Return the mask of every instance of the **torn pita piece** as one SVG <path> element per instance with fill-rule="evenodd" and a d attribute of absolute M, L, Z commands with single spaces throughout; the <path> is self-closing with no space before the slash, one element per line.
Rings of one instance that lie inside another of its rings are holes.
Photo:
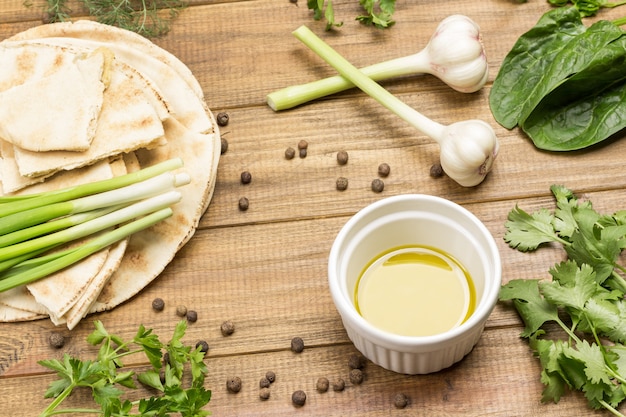
<path fill-rule="evenodd" d="M 15 85 L 0 93 L 0 136 L 5 140 L 21 148 L 36 152 L 56 150 L 81 151 L 88 150 L 96 131 L 97 122 L 102 106 L 105 87 L 102 78 L 109 60 L 102 49 L 89 54 L 77 54 L 72 61 L 66 60 L 64 65 L 50 69 L 51 73 L 44 76 L 26 80 L 23 84 Z M 55 48 L 59 53 L 61 48 Z"/>

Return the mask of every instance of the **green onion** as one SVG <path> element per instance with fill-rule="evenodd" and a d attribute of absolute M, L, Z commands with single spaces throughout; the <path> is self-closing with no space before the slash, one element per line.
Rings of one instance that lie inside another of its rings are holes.
<path fill-rule="evenodd" d="M 172 215 L 171 206 L 180 201 L 183 195 L 176 188 L 190 183 L 191 179 L 186 173 L 176 173 L 169 172 L 182 166 L 182 159 L 173 159 L 129 174 L 110 179 L 24 197 L 4 197 L 0 199 L 0 292 L 32 282 L 68 266 L 128 236 Z M 79 239 L 88 239 L 88 241 L 74 247 L 53 251 Z"/>

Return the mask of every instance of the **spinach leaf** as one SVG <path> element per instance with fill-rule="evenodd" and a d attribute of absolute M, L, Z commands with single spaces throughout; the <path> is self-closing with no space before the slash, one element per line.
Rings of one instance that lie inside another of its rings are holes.
<path fill-rule="evenodd" d="M 574 7 L 564 7 L 551 10 L 543 15 L 534 27 L 520 37 L 505 58 L 491 89 L 489 99 L 491 111 L 496 121 L 506 128 L 511 129 L 517 125 L 524 105 L 536 89 L 543 82 L 545 72 L 552 62 L 555 55 L 565 47 L 572 38 L 586 31 L 581 19 L 580 12 Z"/>
<path fill-rule="evenodd" d="M 527 133 L 537 148 L 554 151 L 570 151 L 584 148 L 599 142 L 626 127 L 626 33 L 602 49 L 588 66 L 566 80 L 544 98 L 521 125 L 522 129 Z"/>

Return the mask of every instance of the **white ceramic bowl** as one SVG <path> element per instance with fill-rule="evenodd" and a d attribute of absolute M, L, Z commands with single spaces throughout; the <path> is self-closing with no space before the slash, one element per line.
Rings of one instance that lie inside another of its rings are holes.
<path fill-rule="evenodd" d="M 358 350 L 371 361 L 387 369 L 404 374 L 423 374 L 435 372 L 448 367 L 459 361 L 471 351 L 480 338 L 486 321 L 497 301 L 501 283 L 501 259 L 494 239 L 482 222 L 466 209 L 446 199 L 428 195 L 412 194 L 391 197 L 380 200 L 366 207 L 353 216 L 343 227 L 338 234 L 330 252 L 328 266 L 330 292 L 348 335 Z M 476 307 L 471 317 L 459 326 L 440 334 L 429 336 L 404 336 L 391 333 L 373 326 L 357 312 L 354 302 L 355 288 L 358 278 L 367 264 L 383 252 L 402 245 L 428 245 L 443 250 L 458 260 L 468 271 L 472 278 L 476 292 Z"/>

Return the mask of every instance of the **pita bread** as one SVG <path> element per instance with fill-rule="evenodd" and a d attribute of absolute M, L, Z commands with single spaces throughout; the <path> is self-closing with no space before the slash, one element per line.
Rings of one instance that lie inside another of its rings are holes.
<path fill-rule="evenodd" d="M 188 68 L 171 54 L 133 33 L 117 28 L 92 22 L 58 23 L 38 27 L 21 33 L 0 44 L 18 42 L 26 46 L 31 42 L 65 45 L 93 49 L 103 46 L 112 50 L 116 58 L 132 67 L 156 85 L 169 107 L 171 117 L 163 121 L 165 144 L 152 149 L 142 148 L 134 151 L 142 168 L 172 158 L 182 158 L 185 165 L 182 169 L 192 178 L 192 183 L 180 188 L 183 195 L 181 202 L 173 206 L 174 216 L 130 237 L 124 257 L 90 309 L 90 313 L 108 310 L 117 306 L 131 298 L 156 278 L 173 258 L 177 252 L 193 235 L 212 197 L 220 154 L 220 135 L 212 114 L 204 101 L 200 87 Z"/>
<path fill-rule="evenodd" d="M 88 149 L 95 134 L 98 117 L 102 104 L 105 86 L 102 80 L 105 63 L 105 53 L 96 51 L 88 56 L 75 59 L 72 64 L 66 66 L 50 75 L 12 87 L 0 93 L 0 137 L 17 146 L 30 151 L 37 152 L 56 150 L 83 151 Z"/>
<path fill-rule="evenodd" d="M 156 146 L 161 145 L 164 132 L 161 116 L 166 112 L 154 108 L 152 102 L 146 98 L 145 90 L 149 87 L 136 72 L 128 70 L 122 70 L 120 65 L 119 70 L 113 70 L 111 76 L 111 83 L 105 94 L 94 138 L 88 149 L 84 152 L 53 151 L 44 153 L 30 151 L 14 146 L 15 159 L 20 175 L 28 177 L 35 177 L 62 170 L 71 170 L 125 152 L 131 152 L 139 148 Z M 121 107 L 118 103 L 125 103 Z"/>

